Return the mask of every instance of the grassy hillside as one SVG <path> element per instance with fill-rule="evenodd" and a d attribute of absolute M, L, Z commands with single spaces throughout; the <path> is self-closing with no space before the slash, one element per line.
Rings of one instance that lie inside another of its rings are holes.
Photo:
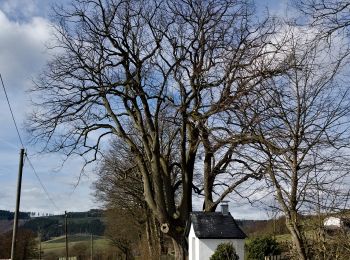
<path fill-rule="evenodd" d="M 104 223 L 104 219 L 101 214 L 94 212 L 89 211 L 87 212 L 82 212 L 68 213 L 68 234 L 71 235 L 86 233 L 102 236 L 104 233 L 105 226 Z M 42 240 L 44 241 L 52 239 L 54 237 L 58 237 L 64 234 L 64 215 L 55 215 L 57 216 L 38 217 L 30 219 L 23 227 L 31 230 L 36 233 L 41 233 Z"/>
<path fill-rule="evenodd" d="M 124 259 L 120 251 L 116 248 L 111 245 L 111 241 L 103 236 L 96 236 L 93 241 L 94 255 L 98 259 Z M 60 236 L 42 243 L 43 258 L 48 260 L 55 259 L 58 257 L 65 257 L 65 236 Z M 85 252 L 83 259 L 89 259 L 90 255 L 90 249 L 91 241 L 89 235 L 73 235 L 68 238 L 69 242 L 69 256 L 82 256 L 82 254 L 76 253 L 80 250 Z M 174 260 L 174 257 L 170 255 L 162 255 L 160 260 Z M 140 255 L 135 257 L 135 260 L 142 259 Z"/>
<path fill-rule="evenodd" d="M 68 237 L 68 246 L 70 255 L 75 255 L 78 251 L 80 252 L 85 251 L 87 255 L 90 249 L 91 243 L 91 239 L 90 235 L 73 235 Z M 42 250 L 45 256 L 54 254 L 58 256 L 64 256 L 65 250 L 65 236 L 60 236 L 42 243 Z M 111 247 L 110 240 L 107 239 L 101 236 L 96 236 L 93 240 L 93 247 L 95 252 L 99 252 L 104 251 Z"/>
<path fill-rule="evenodd" d="M 74 242 L 82 242 L 91 241 L 91 236 L 89 235 L 82 234 L 80 235 L 73 235 L 68 237 L 68 239 L 69 243 Z M 65 243 L 65 236 L 60 236 L 44 242 L 45 245 L 50 244 Z M 94 241 L 98 241 L 102 239 L 106 240 L 105 239 L 103 236 L 94 236 L 93 239 Z"/>

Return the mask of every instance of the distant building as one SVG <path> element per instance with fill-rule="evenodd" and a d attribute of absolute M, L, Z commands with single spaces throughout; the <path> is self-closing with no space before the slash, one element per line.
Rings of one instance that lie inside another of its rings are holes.
<path fill-rule="evenodd" d="M 188 233 L 189 255 L 189 260 L 209 260 L 219 244 L 228 242 L 232 243 L 235 248 L 240 260 L 244 260 L 244 239 L 246 238 L 246 234 L 241 230 L 229 212 L 227 202 L 224 202 L 221 206 L 221 212 L 192 212 L 190 215 L 190 225 Z"/>
<path fill-rule="evenodd" d="M 350 230 L 350 219 L 348 218 L 332 216 L 324 219 L 324 228 L 330 230 L 343 229 Z"/>

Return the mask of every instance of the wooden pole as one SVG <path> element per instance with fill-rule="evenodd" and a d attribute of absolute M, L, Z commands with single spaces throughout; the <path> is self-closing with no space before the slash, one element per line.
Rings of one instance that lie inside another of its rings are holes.
<path fill-rule="evenodd" d="M 17 190 L 16 203 L 16 207 L 14 215 L 13 232 L 11 250 L 11 259 L 14 260 L 15 260 L 16 243 L 17 235 L 18 220 L 19 214 L 20 203 L 21 189 L 22 179 L 23 167 L 24 151 L 23 147 L 20 151 L 20 157 L 18 175 Z"/>
<path fill-rule="evenodd" d="M 65 211 L 65 246 L 66 256 L 66 260 L 68 260 L 69 255 L 68 248 L 68 236 L 67 232 L 68 234 L 67 229 L 67 211 Z"/>
<path fill-rule="evenodd" d="M 43 259 L 41 257 L 41 249 L 42 251 L 41 246 L 41 231 L 39 231 L 39 260 Z"/>
<path fill-rule="evenodd" d="M 91 231 L 91 260 L 93 260 L 93 234 Z"/>

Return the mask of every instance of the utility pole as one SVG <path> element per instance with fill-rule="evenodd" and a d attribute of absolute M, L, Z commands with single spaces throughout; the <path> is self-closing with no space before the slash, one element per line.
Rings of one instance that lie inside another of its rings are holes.
<path fill-rule="evenodd" d="M 16 241 L 17 237 L 17 233 L 18 221 L 20 204 L 21 188 L 22 181 L 22 177 L 24 161 L 24 150 L 23 147 L 20 151 L 20 157 L 18 175 L 17 190 L 16 203 L 16 207 L 14 215 L 13 230 L 12 242 L 11 249 L 11 260 L 15 260 Z"/>
<path fill-rule="evenodd" d="M 68 234 L 67 229 L 67 211 L 65 211 L 65 242 L 66 256 L 66 260 L 68 260 L 69 255 L 68 254 L 68 236 L 67 232 Z"/>
<path fill-rule="evenodd" d="M 39 229 L 39 260 L 41 260 L 41 249 L 42 251 L 41 246 L 41 229 Z"/>
<path fill-rule="evenodd" d="M 91 231 L 91 260 L 93 260 L 93 234 Z"/>

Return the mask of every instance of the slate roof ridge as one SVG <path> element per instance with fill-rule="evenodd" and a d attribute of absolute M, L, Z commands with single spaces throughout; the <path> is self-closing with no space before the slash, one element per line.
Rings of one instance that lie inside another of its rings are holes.
<path fill-rule="evenodd" d="M 196 211 L 190 213 L 190 220 L 193 225 L 196 237 L 205 239 L 206 238 L 218 239 L 223 238 L 230 239 L 228 238 L 235 239 L 243 239 L 247 237 L 245 233 L 241 230 L 233 217 L 229 212 L 228 215 L 224 215 L 220 212 L 208 212 Z"/>
<path fill-rule="evenodd" d="M 221 215 L 223 214 L 219 211 L 212 212 L 198 211 L 193 211 L 189 213 L 192 214 L 207 214 L 211 215 L 209 214 L 217 215 Z M 227 213 L 230 215 L 231 215 L 231 213 Z"/>

